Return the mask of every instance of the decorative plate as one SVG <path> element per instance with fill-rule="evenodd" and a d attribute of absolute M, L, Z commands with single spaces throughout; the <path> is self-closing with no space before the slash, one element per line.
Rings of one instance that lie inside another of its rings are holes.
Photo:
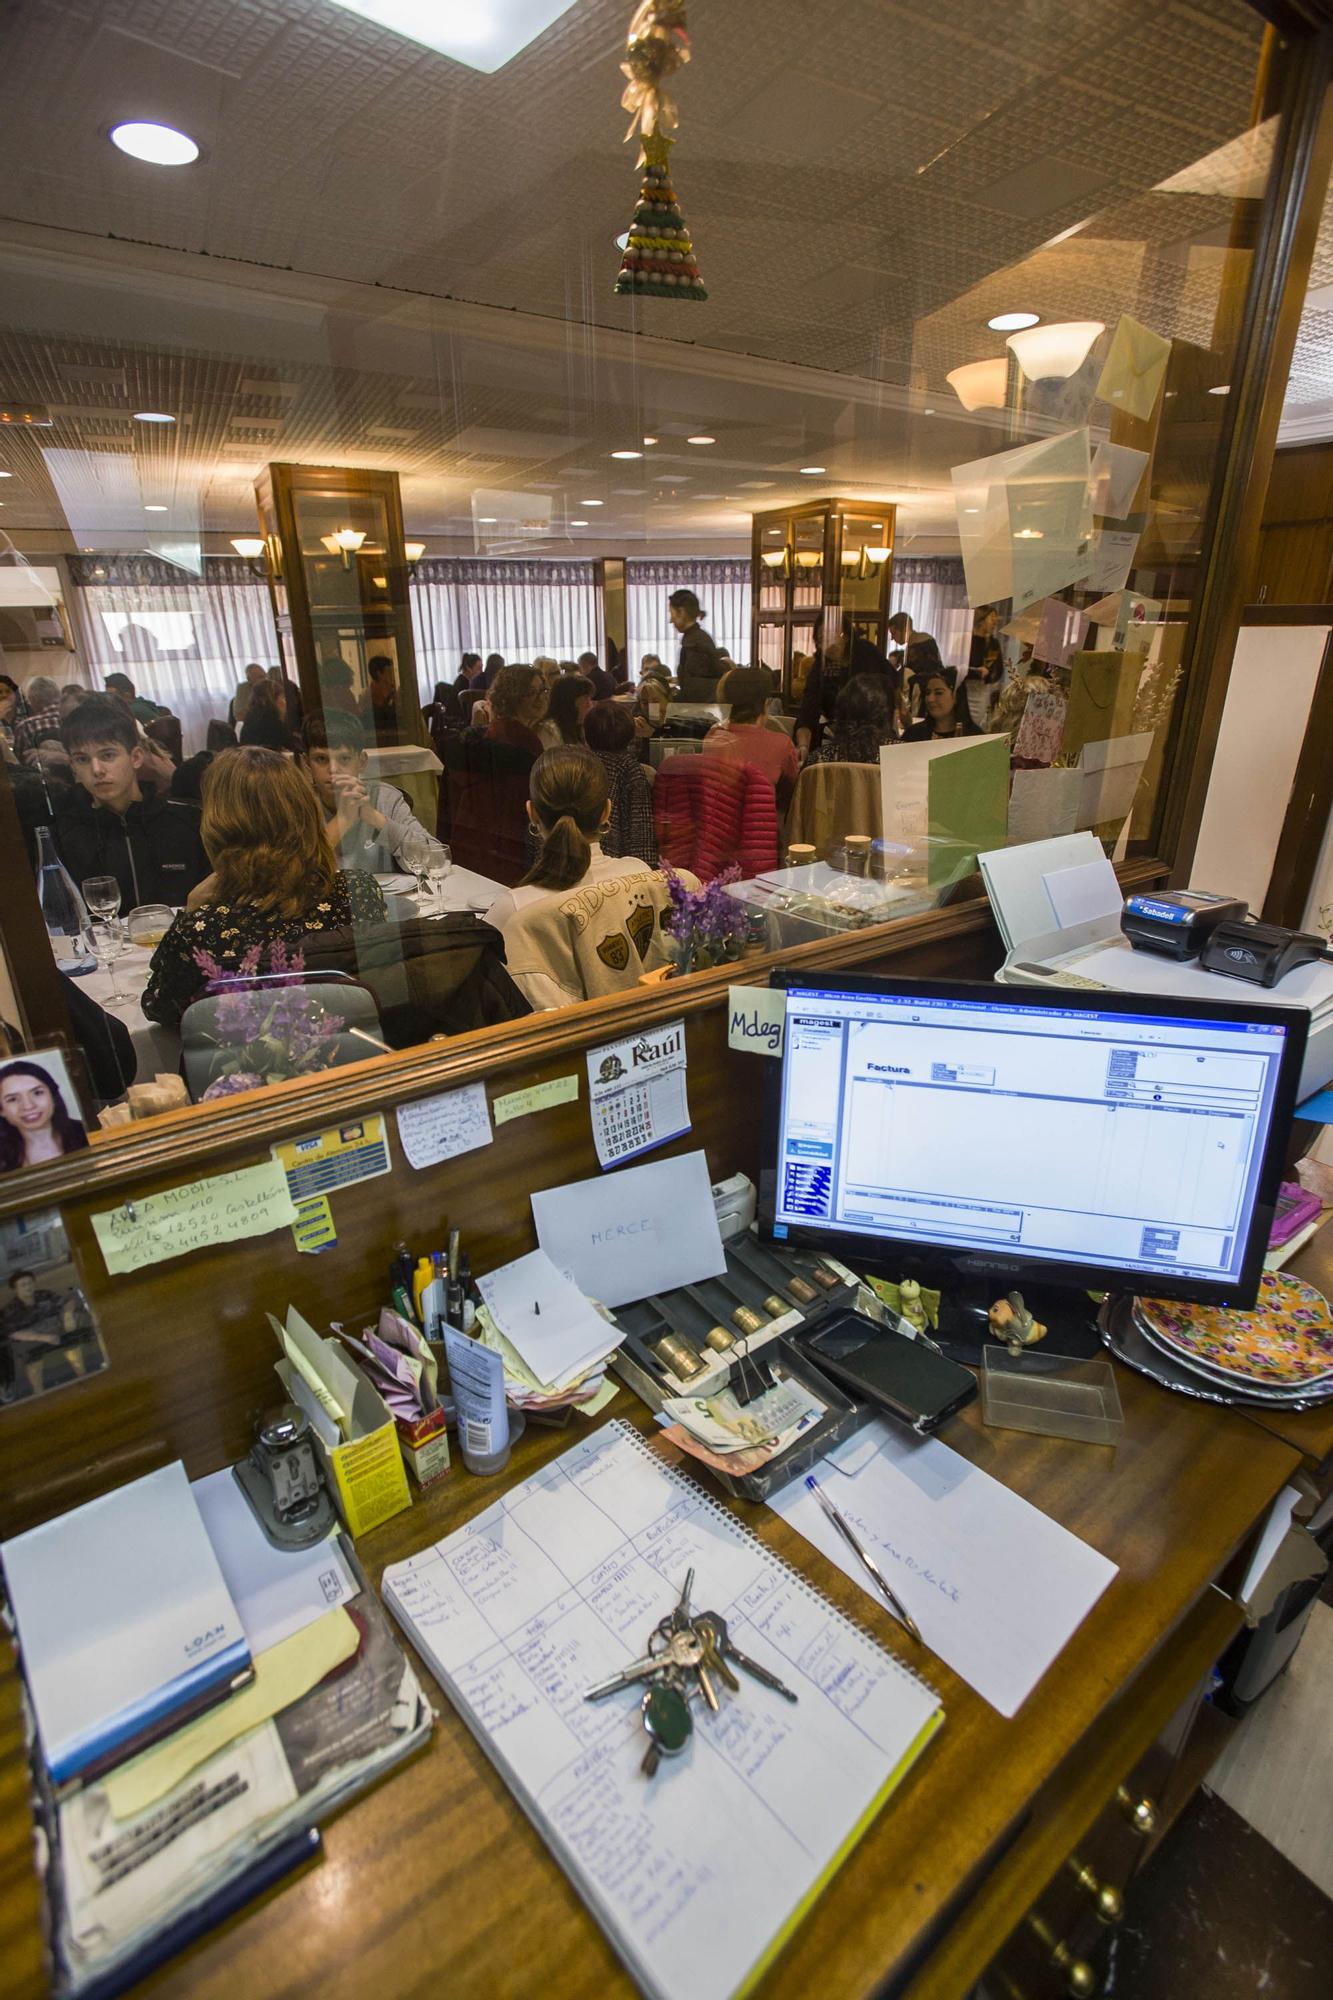
<path fill-rule="evenodd" d="M 1145 1325 L 1157 1339 L 1183 1358 L 1229 1378 L 1271 1388 L 1296 1388 L 1333 1378 L 1333 1316 L 1324 1297 L 1306 1282 L 1281 1271 L 1262 1274 L 1258 1304 L 1252 1310 L 1229 1310 L 1170 1300 L 1141 1299 L 1138 1306 Z"/>
<path fill-rule="evenodd" d="M 1205 1376 L 1165 1349 L 1149 1343 L 1129 1297 L 1122 1295 L 1102 1308 L 1102 1339 L 1107 1348 L 1134 1371 L 1187 1398 L 1215 1405 L 1298 1412 L 1333 1403 L 1333 1380 L 1284 1393 L 1261 1390 L 1235 1380 L 1230 1384 Z"/>

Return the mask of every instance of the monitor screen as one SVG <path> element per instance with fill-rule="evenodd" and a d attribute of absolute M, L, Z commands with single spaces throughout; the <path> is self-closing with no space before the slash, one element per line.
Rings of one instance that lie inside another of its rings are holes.
<path fill-rule="evenodd" d="M 1029 1270 L 1032 1280 L 1115 1273 L 1127 1288 L 1219 1299 L 1257 1283 L 1304 1040 L 1301 1017 L 1270 1006 L 1179 1003 L 1156 996 L 1078 994 L 904 981 L 849 979 L 825 984 L 788 983 L 783 1061 L 773 1100 L 763 1219 L 775 1237 L 871 1239 L 980 1269 Z"/>

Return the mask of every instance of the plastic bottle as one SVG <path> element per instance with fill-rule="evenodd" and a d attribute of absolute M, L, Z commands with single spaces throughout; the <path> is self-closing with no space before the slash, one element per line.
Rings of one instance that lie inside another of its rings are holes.
<path fill-rule="evenodd" d="M 56 853 L 51 830 L 47 825 L 36 829 L 38 898 L 58 969 L 68 974 L 84 974 L 96 969 L 96 956 L 88 947 L 89 917 L 81 895 Z"/>

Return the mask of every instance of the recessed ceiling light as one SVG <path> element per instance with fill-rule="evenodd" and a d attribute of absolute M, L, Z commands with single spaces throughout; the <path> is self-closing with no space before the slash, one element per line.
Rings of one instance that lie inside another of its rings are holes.
<path fill-rule="evenodd" d="M 687 437 L 686 442 L 693 446 L 708 446 L 713 444 L 717 441 L 712 435 L 698 434 Z"/>
<path fill-rule="evenodd" d="M 613 459 L 624 460 L 636 460 L 642 457 L 642 451 L 631 449 L 613 451 L 610 455 Z"/>
<path fill-rule="evenodd" d="M 134 420 L 145 423 L 158 424 L 173 424 L 176 420 L 173 415 L 154 411 L 140 411 L 134 413 Z"/>
<path fill-rule="evenodd" d="M 473 69 L 491 74 L 501 68 L 568 10 L 573 0 L 488 0 L 486 5 L 439 4 L 439 0 L 334 0 L 339 5 L 375 24 Z"/>
<path fill-rule="evenodd" d="M 0 470 L 0 478 L 12 478 L 14 475 L 9 470 Z"/>
<path fill-rule="evenodd" d="M 936 413 L 933 407 L 927 407 L 923 410 L 923 414 L 927 416 L 932 416 Z"/>
<path fill-rule="evenodd" d="M 159 123 L 131 121 L 119 124 L 112 128 L 109 135 L 113 144 L 125 154 L 145 162 L 167 166 L 179 166 L 191 163 L 199 157 L 199 146 L 189 136 L 171 127 Z"/>
<path fill-rule="evenodd" d="M 585 519 L 575 519 L 570 521 L 569 525 L 573 528 L 582 528 L 586 527 L 590 524 Z"/>
<path fill-rule="evenodd" d="M 1029 311 L 1015 311 L 996 315 L 987 321 L 988 327 L 992 330 L 1006 333 L 1028 329 L 1040 323 L 1040 315 Z"/>
<path fill-rule="evenodd" d="M 801 474 L 805 476 L 817 476 L 825 473 L 826 468 L 818 465 L 811 465 L 799 469 Z"/>
<path fill-rule="evenodd" d="M 584 499 L 578 503 L 590 508 L 603 506 L 604 502 L 600 499 Z"/>
<path fill-rule="evenodd" d="M 155 504 L 145 503 L 144 512 L 164 512 L 168 511 L 167 507 L 162 504 Z"/>
<path fill-rule="evenodd" d="M 643 439 L 644 446 L 649 447 L 656 445 L 659 439 L 655 436 L 645 436 Z"/>
<path fill-rule="evenodd" d="M 1211 387 L 1207 392 L 1211 395 L 1219 396 L 1228 394 L 1230 390 L 1230 384 L 1223 384 Z"/>
<path fill-rule="evenodd" d="M 497 517 L 478 517 L 478 525 L 493 525 L 497 524 Z"/>

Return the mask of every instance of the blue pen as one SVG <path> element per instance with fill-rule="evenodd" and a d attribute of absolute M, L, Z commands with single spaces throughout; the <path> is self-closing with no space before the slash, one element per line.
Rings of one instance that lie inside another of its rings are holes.
<path fill-rule="evenodd" d="M 919 1628 L 889 1585 L 875 1561 L 821 1487 L 813 1474 L 806 1474 L 805 1484 L 820 1504 L 825 1514 L 872 1578 L 891 1609 L 917 1643 L 923 1643 Z"/>

